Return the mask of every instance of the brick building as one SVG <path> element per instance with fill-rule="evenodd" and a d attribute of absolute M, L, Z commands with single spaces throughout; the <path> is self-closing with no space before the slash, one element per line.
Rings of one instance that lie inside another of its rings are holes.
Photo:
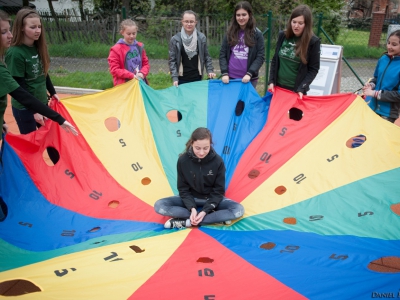
<path fill-rule="evenodd" d="M 390 19 L 397 18 L 400 13 L 400 0 L 346 0 L 349 7 L 349 18 L 353 18 L 372 17 L 372 13 L 380 11 L 385 13 L 385 18 Z"/>

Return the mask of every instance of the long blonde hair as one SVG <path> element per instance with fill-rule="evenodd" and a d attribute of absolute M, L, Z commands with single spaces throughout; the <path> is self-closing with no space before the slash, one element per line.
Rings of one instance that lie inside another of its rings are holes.
<path fill-rule="evenodd" d="M 24 8 L 19 10 L 13 23 L 13 27 L 12 31 L 13 37 L 12 41 L 11 46 L 19 46 L 23 44 L 24 34 L 23 30 L 25 25 L 25 19 L 30 18 L 39 18 L 42 26 L 41 29 L 41 34 L 38 40 L 33 42 L 36 48 L 37 48 L 38 52 L 43 68 L 45 75 L 47 75 L 50 65 L 50 58 L 48 52 L 47 45 L 45 37 L 45 30 L 40 16 L 36 10 L 28 8 Z"/>

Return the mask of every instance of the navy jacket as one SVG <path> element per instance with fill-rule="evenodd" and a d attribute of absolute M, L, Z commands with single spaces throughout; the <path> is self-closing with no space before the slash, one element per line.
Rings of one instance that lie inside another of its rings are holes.
<path fill-rule="evenodd" d="M 300 64 L 293 91 L 297 93 L 298 92 L 305 94 L 310 89 L 309 87 L 312 82 L 315 78 L 319 70 L 320 66 L 320 49 L 321 47 L 320 40 L 317 36 L 313 36 L 310 41 L 307 52 L 306 58 L 308 63 L 306 64 L 300 63 Z M 276 87 L 278 74 L 279 66 L 279 51 L 285 39 L 285 32 L 281 31 L 279 34 L 275 52 L 274 56 L 271 62 L 269 80 L 268 84 L 273 83 Z"/>
<path fill-rule="evenodd" d="M 207 200 L 202 210 L 208 214 L 217 207 L 222 200 L 225 192 L 225 166 L 221 157 L 212 148 L 206 157 L 202 159 L 197 158 L 194 154 L 191 147 L 188 151 L 180 156 L 177 163 L 177 187 L 181 198 L 185 206 L 189 211 L 193 208 L 197 208 L 194 198 L 205 199 Z"/>

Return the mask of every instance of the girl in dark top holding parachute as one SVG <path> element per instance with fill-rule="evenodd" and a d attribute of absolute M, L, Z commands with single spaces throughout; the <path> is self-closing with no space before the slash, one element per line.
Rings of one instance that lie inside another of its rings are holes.
<path fill-rule="evenodd" d="M 274 92 L 275 85 L 293 91 L 299 94 L 300 100 L 309 89 L 310 84 L 312 83 L 318 72 L 320 67 L 320 39 L 314 35 L 312 28 L 313 23 L 312 18 L 312 13 L 310 9 L 307 5 L 299 5 L 293 10 L 290 18 L 287 24 L 286 30 L 279 33 L 278 40 L 274 56 L 271 62 L 269 82 L 269 91 Z"/>
<path fill-rule="evenodd" d="M 7 132 L 7 127 L 4 123 L 4 114 L 7 104 L 7 94 L 10 94 L 11 96 L 30 110 L 38 113 L 58 123 L 63 129 L 76 135 L 78 134 L 75 128 L 59 114 L 41 102 L 25 90 L 19 86 L 19 84 L 14 80 L 9 71 L 8 71 L 4 62 L 4 54 L 7 48 L 9 48 L 11 43 L 12 35 L 10 31 L 10 20 L 8 16 L 5 12 L 0 10 L 1 43 L 0 44 L 0 80 L 2 83 L 0 86 L 0 125 L 2 125 L 5 132 Z M 1 134 L 0 139 L 1 141 Z"/>
<path fill-rule="evenodd" d="M 237 4 L 226 36 L 224 37 L 220 51 L 219 62 L 222 75 L 222 82 L 228 84 L 230 79 L 241 79 L 243 83 L 251 82 L 255 88 L 258 81 L 259 70 L 264 62 L 265 58 L 265 51 L 263 35 L 260 30 L 256 28 L 256 23 L 250 3 L 246 1 L 242 1 Z"/>

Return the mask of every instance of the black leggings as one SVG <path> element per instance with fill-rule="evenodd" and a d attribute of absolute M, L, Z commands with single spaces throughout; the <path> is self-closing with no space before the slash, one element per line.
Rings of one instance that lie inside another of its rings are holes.
<path fill-rule="evenodd" d="M 32 132 L 36 130 L 42 126 L 43 125 L 41 125 L 35 121 L 34 116 L 35 113 L 29 110 L 25 109 L 17 109 L 13 107 L 12 108 L 13 114 L 18 126 L 19 130 L 21 134 L 27 134 Z M 58 151 L 51 147 L 48 147 L 47 150 L 50 160 L 55 164 L 57 163 L 60 157 Z"/>

